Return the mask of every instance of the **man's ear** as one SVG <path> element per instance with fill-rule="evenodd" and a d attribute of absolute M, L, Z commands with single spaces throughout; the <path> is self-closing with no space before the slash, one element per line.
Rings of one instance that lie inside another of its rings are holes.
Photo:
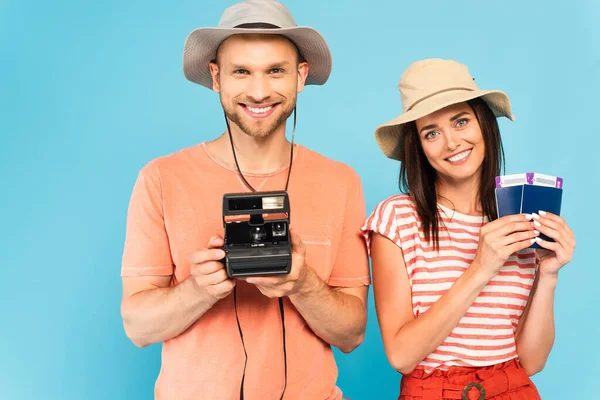
<path fill-rule="evenodd" d="M 300 93 L 304 88 L 306 80 L 309 70 L 309 66 L 307 62 L 302 62 L 298 64 L 298 87 L 297 92 Z"/>
<path fill-rule="evenodd" d="M 219 71 L 219 67 L 215 62 L 211 62 L 209 66 L 211 75 L 212 76 L 213 86 L 213 90 L 218 93 L 220 92 L 220 86 Z"/>

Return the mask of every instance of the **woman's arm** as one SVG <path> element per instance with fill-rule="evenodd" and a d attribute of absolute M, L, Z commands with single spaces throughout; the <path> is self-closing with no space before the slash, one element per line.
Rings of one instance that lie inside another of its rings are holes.
<path fill-rule="evenodd" d="M 372 236 L 371 251 L 375 304 L 385 349 L 389 361 L 394 368 L 403 374 L 408 374 L 446 339 L 490 280 L 495 276 L 512 253 L 531 246 L 531 241 L 536 235 L 530 221 L 531 216 L 519 215 L 502 217 L 482 227 L 477 254 L 469 267 L 447 292 L 442 296 L 425 312 L 415 318 L 412 310 L 411 289 L 402 249 L 386 237 L 374 232 Z"/>
<path fill-rule="evenodd" d="M 557 278 L 547 277 L 541 278 L 537 276 L 530 295 L 528 304 L 520 320 L 516 333 L 516 347 L 519 360 L 526 372 L 530 376 L 541 371 L 544 367 L 553 345 L 555 336 L 554 317 L 554 297 Z"/>
<path fill-rule="evenodd" d="M 537 276 L 530 294 L 528 305 L 521 318 L 516 333 L 516 340 L 517 352 L 521 364 L 529 375 L 533 375 L 543 369 L 553 345 L 555 336 L 554 317 L 554 298 L 559 270 L 571 260 L 576 245 L 575 236 L 566 223 L 564 219 L 556 215 L 540 211 L 540 215 L 534 214 L 534 225 L 537 230 L 555 240 L 554 242 L 545 241 L 540 238 L 536 239 L 542 250 L 537 251 L 541 258 Z"/>
<path fill-rule="evenodd" d="M 492 277 L 480 268 L 469 268 L 443 296 L 418 318 L 413 315 L 410 284 L 401 248 L 380 234 L 373 233 L 371 248 L 373 271 L 373 282 L 376 310 L 385 349 L 388 359 L 393 368 L 403 374 L 410 374 L 417 365 L 436 349 L 448 336 Z"/>

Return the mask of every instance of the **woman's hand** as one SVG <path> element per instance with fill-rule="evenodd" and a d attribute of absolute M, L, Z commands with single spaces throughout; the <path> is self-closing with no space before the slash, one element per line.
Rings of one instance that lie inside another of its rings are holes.
<path fill-rule="evenodd" d="M 533 214 L 533 220 L 534 228 L 555 241 L 553 242 L 544 240 L 538 237 L 536 241 L 542 249 L 537 251 L 540 257 L 539 275 L 541 278 L 549 277 L 556 278 L 560 269 L 572 259 L 573 252 L 576 246 L 575 236 L 563 218 L 554 214 L 542 211 L 538 214 Z"/>
<path fill-rule="evenodd" d="M 483 226 L 480 232 L 479 244 L 475 258 L 471 266 L 485 273 L 488 280 L 493 278 L 500 270 L 510 256 L 516 252 L 524 249 L 528 247 L 532 244 L 539 233 L 531 222 L 533 217 L 531 214 L 517 214 L 502 217 Z"/>

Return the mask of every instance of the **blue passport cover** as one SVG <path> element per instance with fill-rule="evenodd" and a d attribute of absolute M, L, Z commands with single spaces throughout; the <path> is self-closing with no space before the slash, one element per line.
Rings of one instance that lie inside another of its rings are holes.
<path fill-rule="evenodd" d="M 527 185 L 521 185 L 499 188 L 496 189 L 496 199 L 499 218 L 508 215 L 512 215 L 522 213 L 537 213 L 541 210 L 560 215 L 563 190 L 558 188 L 525 184 Z M 541 238 L 548 241 L 554 241 L 554 240 L 540 233 Z M 540 248 L 539 244 L 535 243 L 530 248 Z"/>

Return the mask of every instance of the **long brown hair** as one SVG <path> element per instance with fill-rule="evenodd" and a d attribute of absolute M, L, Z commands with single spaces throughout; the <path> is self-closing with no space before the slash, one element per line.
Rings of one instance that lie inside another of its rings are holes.
<path fill-rule="evenodd" d="M 438 178 L 436 170 L 431 166 L 425 155 L 416 126 L 414 121 L 404 125 L 399 145 L 403 150 L 403 160 L 400 171 L 399 184 L 402 193 L 409 194 L 416 205 L 417 212 L 421 220 L 425 238 L 429 242 L 433 241 L 434 249 L 439 249 L 439 211 L 437 205 L 436 183 Z M 478 195 L 484 215 L 491 221 L 497 218 L 497 211 L 495 199 L 495 177 L 499 175 L 504 163 L 504 153 L 498 124 L 495 115 L 488 105 L 480 97 L 466 102 L 472 109 L 479 123 L 484 141 L 485 151 L 481 171 L 481 177 Z"/>

